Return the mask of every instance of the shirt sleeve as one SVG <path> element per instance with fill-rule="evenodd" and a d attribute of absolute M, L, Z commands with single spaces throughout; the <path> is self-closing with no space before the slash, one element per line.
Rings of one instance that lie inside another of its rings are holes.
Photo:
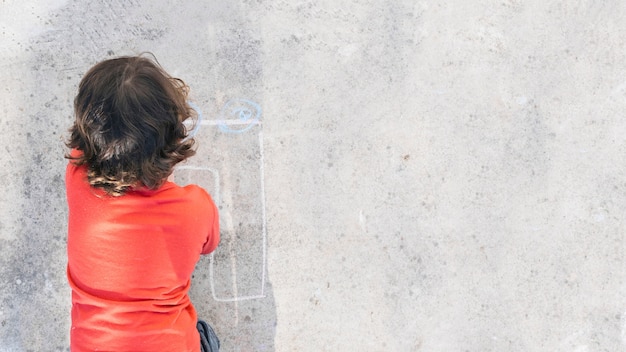
<path fill-rule="evenodd" d="M 214 251 L 217 247 L 219 243 L 220 239 L 219 216 L 218 210 L 213 200 L 209 198 L 211 206 L 211 214 L 208 215 L 212 222 L 212 225 L 210 226 L 206 241 L 203 246 L 201 254 L 208 254 Z"/>

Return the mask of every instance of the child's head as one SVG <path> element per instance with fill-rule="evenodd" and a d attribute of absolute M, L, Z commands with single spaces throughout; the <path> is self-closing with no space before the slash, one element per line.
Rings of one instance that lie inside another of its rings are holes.
<path fill-rule="evenodd" d="M 184 140 L 187 132 L 182 122 L 195 113 L 186 102 L 188 88 L 182 80 L 170 77 L 157 63 L 140 56 L 115 58 L 98 63 L 88 71 L 81 81 L 74 105 L 76 119 L 70 130 L 71 135 L 67 146 L 80 150 L 83 154 L 72 160 L 79 165 L 86 164 L 88 168 L 88 181 L 92 186 L 101 188 L 109 194 L 115 196 L 124 194 L 129 189 L 140 186 L 156 189 L 167 179 L 176 164 L 193 155 L 193 139 Z"/>

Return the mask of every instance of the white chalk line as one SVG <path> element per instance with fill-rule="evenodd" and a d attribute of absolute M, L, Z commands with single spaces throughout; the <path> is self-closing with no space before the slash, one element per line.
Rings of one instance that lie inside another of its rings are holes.
<path fill-rule="evenodd" d="M 267 245 L 266 222 L 266 206 L 265 193 L 264 170 L 264 159 L 263 138 L 262 129 L 259 133 L 260 153 L 261 165 L 260 163 L 261 183 L 261 191 L 262 213 L 262 265 L 261 296 L 265 298 L 265 293 L 266 267 L 266 253 Z"/>
<path fill-rule="evenodd" d="M 203 120 L 198 122 L 199 125 L 208 126 L 213 126 L 226 125 L 230 126 L 239 125 L 262 125 L 261 121 L 257 120 L 253 121 L 233 120 Z M 183 124 L 189 125 L 193 125 L 193 121 L 186 120 Z"/>

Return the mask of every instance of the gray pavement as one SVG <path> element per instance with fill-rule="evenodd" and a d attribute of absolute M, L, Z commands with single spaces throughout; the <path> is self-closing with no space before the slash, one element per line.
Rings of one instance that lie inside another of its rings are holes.
<path fill-rule="evenodd" d="M 70 295 L 65 278 L 66 211 L 64 189 L 64 139 L 72 119 L 72 101 L 79 80 L 89 67 L 105 58 L 151 51 L 170 73 L 185 80 L 205 120 L 198 133 L 198 154 L 177 172 L 180 182 L 200 182 L 220 201 L 224 239 L 217 253 L 198 263 L 191 294 L 200 315 L 214 326 L 226 351 L 626 351 L 626 249 L 625 245 L 626 173 L 626 4 L 620 1 L 416 1 L 412 0 L 310 1 L 251 0 L 231 1 L 27 1 L 7 0 L 0 3 L 0 180 L 5 187 L 0 196 L 0 351 L 68 351 Z"/>

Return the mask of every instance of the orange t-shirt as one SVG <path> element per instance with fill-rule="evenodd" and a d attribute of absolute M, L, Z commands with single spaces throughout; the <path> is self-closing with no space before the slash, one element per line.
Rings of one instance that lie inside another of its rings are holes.
<path fill-rule="evenodd" d="M 78 167 L 69 162 L 66 173 L 66 183 L 69 218 L 67 247 L 68 253 L 68 278 L 72 291 L 72 324 L 70 336 L 72 352 L 93 351 L 121 351 L 200 352 L 199 335 L 196 329 L 197 315 L 188 295 L 192 273 L 200 255 L 212 252 L 219 242 L 219 222 L 217 208 L 208 193 L 196 185 L 181 187 L 169 181 L 156 190 L 139 189 L 118 197 L 109 196 L 88 184 L 85 166 Z"/>

